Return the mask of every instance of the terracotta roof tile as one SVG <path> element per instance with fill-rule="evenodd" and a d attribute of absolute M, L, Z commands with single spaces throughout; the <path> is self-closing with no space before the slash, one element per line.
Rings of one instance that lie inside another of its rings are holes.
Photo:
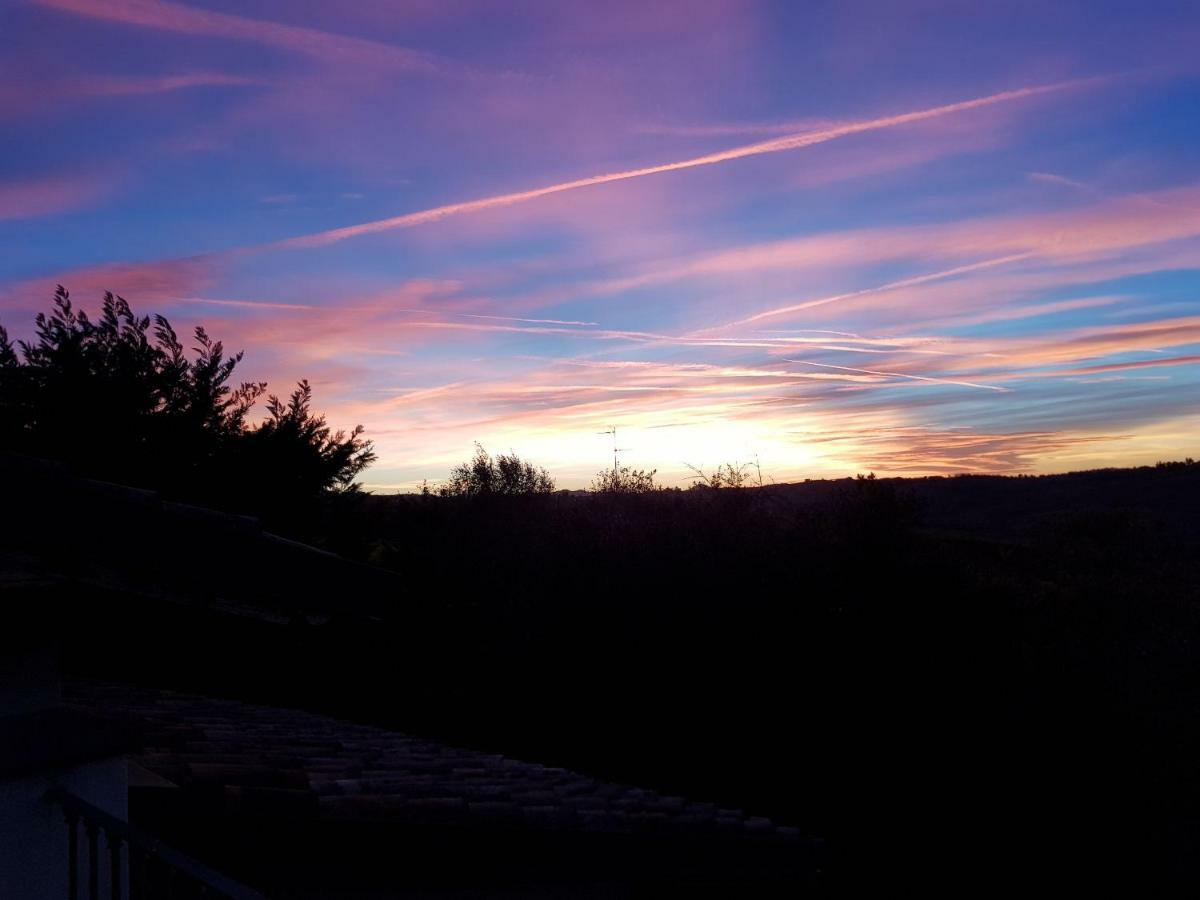
<path fill-rule="evenodd" d="M 628 833 L 730 835 L 785 842 L 802 840 L 796 828 L 778 828 L 770 820 L 629 786 L 598 781 L 570 771 L 444 745 L 395 732 L 300 711 L 109 684 L 81 683 L 67 686 L 67 697 L 84 708 L 123 712 L 143 723 L 146 745 L 137 762 L 177 784 L 222 789 L 225 804 L 249 815 L 314 815 L 325 819 L 421 824 L 452 824 L 476 827 L 518 826 L 530 828 Z"/>

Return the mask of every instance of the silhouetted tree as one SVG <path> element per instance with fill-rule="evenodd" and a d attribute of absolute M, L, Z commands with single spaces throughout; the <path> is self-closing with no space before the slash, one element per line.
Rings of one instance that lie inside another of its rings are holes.
<path fill-rule="evenodd" d="M 441 495 L 475 497 L 547 494 L 554 490 L 554 481 L 546 470 L 524 461 L 514 454 L 501 454 L 493 459 L 480 444 L 476 443 L 476 451 L 471 460 L 454 468 L 446 485 L 441 488 Z"/>
<path fill-rule="evenodd" d="M 20 389 L 20 381 L 24 375 L 16 352 L 4 327 L 0 325 L 0 441 L 5 445 L 11 444 L 20 434 L 23 416 L 20 399 L 25 392 Z"/>
<path fill-rule="evenodd" d="M 246 420 L 266 389 L 266 383 L 232 381 L 243 354 L 226 355 L 223 345 L 197 327 L 190 355 L 165 317 L 138 317 L 123 298 L 106 292 L 96 321 L 74 308 L 68 292 L 59 285 L 50 312 L 36 315 L 34 339 L 14 345 L 0 328 L 0 439 L 3 449 L 71 462 L 89 475 L 155 489 L 188 501 L 264 513 L 263 503 L 288 491 L 304 499 L 325 491 L 346 491 L 374 456 L 360 426 L 350 434 L 331 434 L 323 418 L 310 413 L 311 388 L 303 381 L 287 405 L 271 396 L 267 420 L 255 428 Z M 281 491 L 261 491 L 261 484 L 280 485 Z"/>
<path fill-rule="evenodd" d="M 1183 470 L 1195 467 L 1200 464 L 1190 456 L 1181 461 L 1159 461 L 1155 464 L 1155 468 L 1159 470 Z M 3 363 L 2 333 L 0 334 L 0 367 Z"/>
<path fill-rule="evenodd" d="M 258 426 L 245 431 L 242 436 L 242 471 L 250 476 L 254 483 L 243 486 L 246 494 L 260 497 L 259 505 L 279 512 L 304 506 L 315 496 L 324 492 L 353 493 L 360 489 L 354 479 L 376 459 L 370 442 L 363 438 L 364 428 L 358 425 L 348 434 L 343 431 L 332 432 L 324 416 L 311 412 L 312 387 L 303 379 L 285 402 L 275 395 L 270 395 L 267 404 L 267 418 Z"/>
<path fill-rule="evenodd" d="M 8 333 L 4 327 L 0 325 L 0 370 L 10 370 L 16 367 L 19 363 L 18 357 L 9 339 Z"/>

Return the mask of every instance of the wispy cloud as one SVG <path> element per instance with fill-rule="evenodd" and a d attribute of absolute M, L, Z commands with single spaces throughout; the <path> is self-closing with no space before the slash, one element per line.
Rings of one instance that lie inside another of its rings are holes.
<path fill-rule="evenodd" d="M 1148 368 L 1169 367 L 1200 364 L 1200 355 L 1191 355 L 1095 365 L 1047 372 L 1027 373 L 1018 377 L 1036 378 L 1047 377 L 1069 377 Z"/>
<path fill-rule="evenodd" d="M 181 297 L 173 302 L 184 304 L 195 304 L 224 307 L 232 307 L 263 311 L 264 310 L 311 311 L 322 309 L 321 307 L 311 304 L 298 304 L 256 300 L 223 299 L 196 297 Z"/>
<path fill-rule="evenodd" d="M 512 321 L 539 324 L 545 324 L 569 326 L 594 326 L 599 324 L 593 321 L 566 320 L 556 319 L 532 318 L 463 313 L 459 314 L 465 317 L 482 319 Z"/>
<path fill-rule="evenodd" d="M 991 391 L 1004 392 L 1010 389 L 1003 387 L 947 378 L 900 372 L 873 370 L 829 364 L 799 359 L 786 361 L 797 364 L 815 366 L 826 368 L 882 377 L 903 379 L 948 385 L 967 387 Z"/>
<path fill-rule="evenodd" d="M 84 95 L 114 97 L 167 93 L 182 90 L 211 87 L 241 87 L 264 84 L 261 79 L 217 72 L 187 72 L 189 73 L 134 76 L 114 76 L 92 75 L 86 78 L 69 81 L 64 87 L 71 92 Z"/>
<path fill-rule="evenodd" d="M 1031 181 L 1067 187 L 1082 193 L 1094 195 L 1100 193 L 1096 188 L 1077 180 L 1053 173 L 1035 172 L 1028 173 L 1028 177 Z"/>
<path fill-rule="evenodd" d="M 20 181 L 0 184 L 0 221 L 7 220 L 27 219 L 51 215 L 90 206 L 109 194 L 115 186 L 114 180 L 92 176 L 65 175 L 36 178 Z"/>
<path fill-rule="evenodd" d="M 728 328 L 742 326 L 768 319 L 847 300 L 894 291 L 903 288 L 913 287 L 1015 262 L 1028 259 L 1031 253 L 1019 253 L 976 262 L 940 271 L 898 280 L 878 286 L 812 300 L 764 311 L 727 324 L 718 328 Z M 719 330 L 715 328 L 707 331 Z"/>
<path fill-rule="evenodd" d="M 1020 216 L 1000 215 L 928 225 L 908 225 L 826 233 L 733 247 L 672 259 L 658 259 L 631 274 L 576 284 L 566 292 L 569 297 L 609 296 L 675 282 L 720 284 L 722 293 L 735 293 L 739 284 L 753 285 L 753 294 L 763 294 L 763 275 L 776 271 L 794 282 L 811 273 L 819 275 L 881 265 L 948 262 L 952 265 L 854 290 L 837 292 L 772 306 L 692 333 L 706 334 L 781 318 L 797 318 L 825 307 L 841 305 L 908 308 L 913 297 L 938 296 L 928 290 L 941 284 L 963 283 L 991 270 L 1024 269 L 1028 283 L 1046 286 L 1164 268 L 1195 266 L 1195 252 L 1176 243 L 1200 237 L 1200 186 L 1189 186 L 1108 198 L 1079 208 Z M 1136 255 L 1133 251 L 1153 249 L 1154 257 Z M 1084 263 L 1093 266 L 1090 273 L 1079 269 Z M 1106 267 L 1096 263 L 1112 260 Z"/>
<path fill-rule="evenodd" d="M 828 131 L 838 127 L 843 123 L 831 120 L 812 119 L 796 121 L 769 123 L 725 123 L 702 125 L 647 124 L 638 126 L 633 129 L 635 133 L 681 137 L 714 137 L 763 134 L 779 134 L 792 135 L 807 132 Z"/>
<path fill-rule="evenodd" d="M 82 306 L 95 305 L 106 290 L 127 296 L 138 310 L 153 305 L 168 304 L 181 296 L 186 296 L 213 284 L 222 268 L 221 263 L 213 257 L 200 257 L 139 263 L 115 263 L 74 269 L 68 272 L 57 272 L 0 287 L 0 308 L 42 309 L 53 293 L 56 283 L 63 283 Z"/>
<path fill-rule="evenodd" d="M 1122 294 L 1111 296 L 1089 297 L 1049 302 L 1025 304 L 1014 302 L 1011 306 L 987 310 L 979 313 L 923 321 L 922 326 L 925 330 L 963 327 L 1003 322 L 1009 322 L 1074 311 L 1112 305 L 1130 299 Z"/>
<path fill-rule="evenodd" d="M 1185 316 L 1173 318 L 1115 325 L 1091 326 L 1034 338 L 1017 339 L 1006 342 L 983 342 L 997 352 L 1000 360 L 975 358 L 969 363 L 981 367 L 998 364 L 1007 369 L 1043 367 L 1071 364 L 1080 361 L 1136 352 L 1163 352 L 1165 348 L 1200 344 L 1200 316 Z"/>
<path fill-rule="evenodd" d="M 435 72 L 444 64 L 431 54 L 366 39 L 336 34 L 311 28 L 249 18 L 158 0 L 35 0 L 44 6 L 88 17 L 122 24 L 171 32 L 248 41 L 305 55 L 328 63 L 383 66 L 417 72 Z"/>

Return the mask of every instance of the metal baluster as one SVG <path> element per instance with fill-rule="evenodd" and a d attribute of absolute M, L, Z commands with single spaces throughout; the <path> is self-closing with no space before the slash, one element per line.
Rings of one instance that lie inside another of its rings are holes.
<path fill-rule="evenodd" d="M 122 900 L 121 885 L 121 870 L 122 866 L 121 847 L 121 837 L 109 830 L 106 835 L 108 841 L 110 854 L 110 878 L 111 900 Z"/>
<path fill-rule="evenodd" d="M 87 834 L 89 853 L 89 868 L 88 872 L 89 886 L 88 900 L 99 900 L 98 871 L 98 826 L 89 820 L 85 822 Z"/>
<path fill-rule="evenodd" d="M 78 816 L 72 811 L 68 811 L 65 815 L 68 827 L 68 877 L 69 881 L 68 890 L 68 900 L 78 900 Z"/>
<path fill-rule="evenodd" d="M 174 896 L 182 900 L 197 898 L 235 897 L 241 900 L 266 900 L 263 894 L 239 884 L 140 831 L 127 822 L 60 789 L 47 792 L 47 799 L 62 805 L 68 830 L 68 900 L 81 900 L 82 854 L 80 825 L 86 830 L 87 855 L 87 900 L 100 900 L 101 887 L 99 833 L 103 829 L 108 848 L 109 890 L 105 892 L 114 900 L 170 900 Z"/>

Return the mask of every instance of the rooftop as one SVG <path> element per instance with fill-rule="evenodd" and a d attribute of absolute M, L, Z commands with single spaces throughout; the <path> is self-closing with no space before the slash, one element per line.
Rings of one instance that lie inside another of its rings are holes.
<path fill-rule="evenodd" d="M 79 709 L 114 712 L 138 721 L 144 736 L 144 750 L 135 758 L 146 769 L 180 787 L 220 790 L 229 809 L 243 807 L 325 819 L 388 820 L 410 824 L 459 824 L 598 832 L 721 835 L 775 842 L 801 842 L 800 831 L 745 812 L 595 779 L 568 770 L 530 763 L 302 711 L 121 685 L 74 682 L 65 687 L 64 697 Z"/>

